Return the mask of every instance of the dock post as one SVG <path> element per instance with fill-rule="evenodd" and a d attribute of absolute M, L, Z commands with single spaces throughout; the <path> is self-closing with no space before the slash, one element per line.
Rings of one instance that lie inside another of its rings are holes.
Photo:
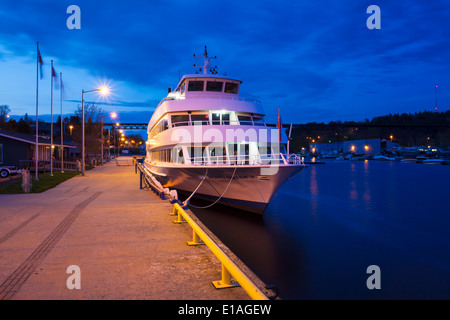
<path fill-rule="evenodd" d="M 204 245 L 205 244 L 198 235 L 193 228 L 193 239 L 192 241 L 188 241 L 187 244 L 190 246 Z"/>
<path fill-rule="evenodd" d="M 239 285 L 231 280 L 231 275 L 229 271 L 226 268 L 222 262 L 222 279 L 218 281 L 214 281 L 212 282 L 215 288 L 218 289 L 234 287 L 239 286 Z"/>
<path fill-rule="evenodd" d="M 140 189 L 142 189 L 142 183 L 143 175 L 142 171 L 140 171 Z"/>

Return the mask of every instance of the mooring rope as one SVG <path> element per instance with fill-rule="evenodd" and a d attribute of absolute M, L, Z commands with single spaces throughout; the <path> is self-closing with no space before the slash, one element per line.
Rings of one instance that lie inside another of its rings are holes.
<path fill-rule="evenodd" d="M 203 178 L 197 187 L 193 192 L 183 203 L 183 207 L 187 206 L 189 202 L 189 201 L 192 197 L 197 191 L 204 181 L 206 179 L 208 171 L 208 168 L 206 168 L 206 171 L 203 177 Z"/>
<path fill-rule="evenodd" d="M 212 206 L 218 202 L 221 199 L 228 189 L 234 177 L 235 173 L 237 169 L 237 166 L 235 166 L 233 173 L 227 186 L 224 191 L 217 200 L 213 202 L 213 203 L 203 207 L 199 207 L 191 204 L 189 205 L 191 206 L 198 209 L 206 209 Z M 203 182 L 206 177 L 206 175 L 194 192 L 185 202 L 186 206 L 188 203 L 188 201 L 197 190 L 199 187 Z"/>

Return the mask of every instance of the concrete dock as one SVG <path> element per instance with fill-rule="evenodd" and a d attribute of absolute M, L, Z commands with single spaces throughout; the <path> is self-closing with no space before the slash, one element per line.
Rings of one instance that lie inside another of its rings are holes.
<path fill-rule="evenodd" d="M 0 299 L 65 300 L 105 300 L 114 299 L 139 300 L 249 300 L 247 293 L 240 287 L 217 290 L 210 282 L 221 279 L 221 264 L 206 246 L 188 246 L 186 242 L 192 239 L 192 230 L 188 224 L 173 224 L 174 217 L 169 215 L 174 207 L 166 200 L 162 200 L 151 192 L 139 189 L 139 175 L 135 174 L 134 166 L 118 166 L 112 162 L 85 172 L 87 176 L 77 176 L 43 193 L 35 194 L 0 195 Z M 69 289 L 66 283 L 71 274 L 66 271 L 71 264 L 79 267 L 81 289 Z"/>

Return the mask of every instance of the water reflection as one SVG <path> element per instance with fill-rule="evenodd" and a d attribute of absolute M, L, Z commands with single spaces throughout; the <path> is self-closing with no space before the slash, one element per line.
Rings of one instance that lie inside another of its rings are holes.
<path fill-rule="evenodd" d="M 316 166 L 312 165 L 310 169 L 310 188 L 309 188 L 311 195 L 311 214 L 317 217 L 318 199 L 319 189 L 316 174 Z"/>
<path fill-rule="evenodd" d="M 275 196 L 262 217 L 219 206 L 206 210 L 193 209 L 203 222 L 267 283 L 277 285 L 280 289 L 280 297 L 287 299 L 450 299 L 450 254 L 450 217 L 448 213 L 448 182 L 450 178 L 450 166 L 431 166 L 371 161 L 337 161 L 324 164 L 312 164 L 293 179 L 287 181 Z M 368 290 L 365 285 L 367 278 L 366 267 L 373 264 L 379 265 L 382 272 L 382 290 Z"/>

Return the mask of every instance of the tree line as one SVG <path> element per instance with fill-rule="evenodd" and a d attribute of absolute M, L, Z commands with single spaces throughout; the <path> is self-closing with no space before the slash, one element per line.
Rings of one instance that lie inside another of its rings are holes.
<path fill-rule="evenodd" d="M 375 117 L 370 120 L 360 121 L 331 121 L 327 124 L 314 122 L 293 126 L 291 137 L 291 150 L 296 153 L 303 148 L 308 148 L 310 143 L 329 143 L 353 140 L 380 138 L 397 143 L 403 146 L 408 146 L 431 145 L 441 147 L 445 147 L 450 146 L 450 109 L 449 111 L 437 112 L 426 111 L 411 113 L 391 114 Z"/>

